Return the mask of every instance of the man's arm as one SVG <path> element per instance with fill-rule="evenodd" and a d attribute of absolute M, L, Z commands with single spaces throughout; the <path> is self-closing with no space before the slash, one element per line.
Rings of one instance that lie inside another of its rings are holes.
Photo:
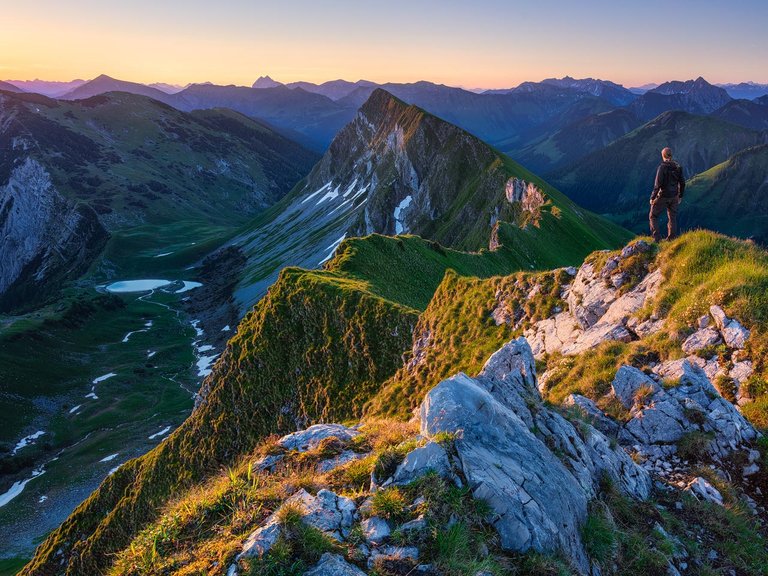
<path fill-rule="evenodd" d="M 651 202 L 656 199 L 659 194 L 663 184 L 663 179 L 662 172 L 664 166 L 660 165 L 657 170 L 656 176 L 655 178 L 653 190 L 651 196 Z"/>
<path fill-rule="evenodd" d="M 682 167 L 679 168 L 678 192 L 678 197 L 682 200 L 685 191 L 686 183 L 684 176 Z"/>

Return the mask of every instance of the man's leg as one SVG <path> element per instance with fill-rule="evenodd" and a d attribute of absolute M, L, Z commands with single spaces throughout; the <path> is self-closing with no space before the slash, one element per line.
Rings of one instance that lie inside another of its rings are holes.
<path fill-rule="evenodd" d="M 668 220 L 668 230 L 667 239 L 671 240 L 677 237 L 678 232 L 677 221 L 677 217 L 679 201 L 677 197 L 676 197 L 666 200 Z"/>
<path fill-rule="evenodd" d="M 659 229 L 658 220 L 661 213 L 664 207 L 662 198 L 658 198 L 650 205 L 649 220 L 651 234 L 656 242 L 661 241 L 661 234 Z"/>

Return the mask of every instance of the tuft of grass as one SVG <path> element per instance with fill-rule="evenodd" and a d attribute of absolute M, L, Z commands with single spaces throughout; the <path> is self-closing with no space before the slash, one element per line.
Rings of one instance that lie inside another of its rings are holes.
<path fill-rule="evenodd" d="M 380 516 L 394 522 L 402 522 L 409 516 L 408 503 L 400 488 L 396 487 L 392 487 L 377 491 L 372 495 L 371 516 Z"/>
<path fill-rule="evenodd" d="M 692 462 L 700 462 L 706 459 L 708 452 L 710 443 L 712 439 L 712 434 L 699 431 L 691 431 L 682 436 L 677 443 L 677 453 L 680 458 Z"/>
<path fill-rule="evenodd" d="M 602 566 L 607 566 L 614 558 L 617 548 L 616 528 L 610 516 L 610 513 L 605 506 L 597 506 L 593 505 L 581 532 L 585 549 L 590 558 L 597 562 Z"/>

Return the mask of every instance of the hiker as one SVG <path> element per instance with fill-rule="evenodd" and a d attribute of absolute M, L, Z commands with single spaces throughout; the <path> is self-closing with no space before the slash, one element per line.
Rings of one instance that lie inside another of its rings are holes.
<path fill-rule="evenodd" d="M 662 240 L 658 220 L 662 212 L 666 209 L 668 218 L 667 235 L 666 239 L 670 240 L 677 236 L 677 216 L 678 206 L 682 199 L 685 188 L 685 181 L 682 167 L 672 159 L 672 149 L 666 146 L 661 152 L 662 161 L 657 170 L 653 191 L 650 200 L 650 212 L 649 217 L 651 234 L 656 242 Z"/>

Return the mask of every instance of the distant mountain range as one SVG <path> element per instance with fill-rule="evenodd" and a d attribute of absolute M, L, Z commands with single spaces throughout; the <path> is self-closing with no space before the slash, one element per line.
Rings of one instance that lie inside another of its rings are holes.
<path fill-rule="evenodd" d="M 768 94 L 768 84 L 762 84 L 751 82 L 744 82 L 736 84 L 719 84 L 717 85 L 725 89 L 732 98 L 737 99 L 746 99 L 751 100 Z"/>
<path fill-rule="evenodd" d="M 381 88 L 403 101 L 419 107 L 470 132 L 539 173 L 550 176 L 577 200 L 598 211 L 606 209 L 620 217 L 622 201 L 629 207 L 637 196 L 631 175 L 624 199 L 612 208 L 604 205 L 605 190 L 601 187 L 600 162 L 589 158 L 592 154 L 613 156 L 621 138 L 648 123 L 648 127 L 632 138 L 649 146 L 673 144 L 679 148 L 690 174 L 708 169 L 737 152 L 738 142 L 759 143 L 758 139 L 743 138 L 742 128 L 755 133 L 768 129 L 768 94 L 751 99 L 731 97 L 760 95 L 766 85 L 752 83 L 713 85 L 702 78 L 627 89 L 615 83 L 597 79 L 552 78 L 537 82 L 526 82 L 514 88 L 476 92 L 428 82 L 376 84 L 365 80 L 354 82 L 338 80 L 317 84 L 306 82 L 280 83 L 265 75 L 248 87 L 194 84 L 172 94 L 172 86 L 148 86 L 114 79 L 103 75 L 69 90 L 62 98 L 77 99 L 111 91 L 138 93 L 185 111 L 226 107 L 262 121 L 284 136 L 318 152 L 324 152 L 342 127 L 349 123 L 375 90 Z M 695 134 L 676 131 L 689 128 L 689 123 L 668 122 L 685 117 L 667 112 L 683 112 L 698 118 L 712 117 L 728 124 L 698 122 Z M 730 126 L 732 142 L 727 149 L 714 150 Z M 577 172 L 584 178 L 571 182 Z M 668 126 L 657 133 L 658 125 Z M 611 189 L 621 184 L 617 179 Z"/>
<path fill-rule="evenodd" d="M 36 93 L 55 98 L 59 97 L 85 83 L 87 80 L 78 79 L 70 81 L 48 81 L 36 79 L 34 80 L 8 80 L 7 82 L 27 92 Z"/>

